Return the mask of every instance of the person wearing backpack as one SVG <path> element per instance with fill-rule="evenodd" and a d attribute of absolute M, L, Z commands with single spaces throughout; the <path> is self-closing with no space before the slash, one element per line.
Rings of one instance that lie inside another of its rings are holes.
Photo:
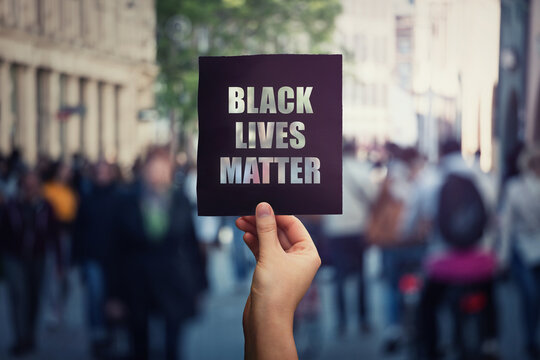
<path fill-rule="evenodd" d="M 385 146 L 388 152 L 387 173 L 379 188 L 378 194 L 372 204 L 367 229 L 367 241 L 380 250 L 383 269 L 384 289 L 385 293 L 384 300 L 384 328 L 382 338 L 382 351 L 386 354 L 396 353 L 403 346 L 407 344 L 407 329 L 403 326 L 405 321 L 403 294 L 400 289 L 400 280 L 405 274 L 417 271 L 424 256 L 425 246 L 420 229 L 421 223 L 413 220 L 409 223 L 409 209 L 414 203 L 419 191 L 417 177 L 423 166 L 423 162 L 417 150 L 411 147 L 403 148 L 392 143 Z"/>
<path fill-rule="evenodd" d="M 437 181 L 431 181 L 431 186 L 425 186 L 417 205 L 417 216 L 429 220 L 431 229 L 428 238 L 428 246 L 424 266 L 426 278 L 420 301 L 419 312 L 419 334 L 421 354 L 427 359 L 435 359 L 439 356 L 437 346 L 438 337 L 437 326 L 437 311 L 452 287 L 470 284 L 481 284 L 486 293 L 491 294 L 493 286 L 493 280 L 497 265 L 497 258 L 494 252 L 489 231 L 490 213 L 494 206 L 493 192 L 479 174 L 467 165 L 461 154 L 460 144 L 452 139 L 441 144 Z M 492 295 L 487 297 L 486 310 L 489 314 L 486 325 L 486 340 L 483 345 L 486 352 L 496 353 L 497 335 L 495 308 Z"/>

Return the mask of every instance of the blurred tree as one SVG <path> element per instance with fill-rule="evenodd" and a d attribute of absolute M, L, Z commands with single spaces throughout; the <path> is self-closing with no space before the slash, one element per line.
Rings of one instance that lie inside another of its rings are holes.
<path fill-rule="evenodd" d="M 335 18 L 341 11 L 340 0 L 156 0 L 157 14 L 157 60 L 160 67 L 156 88 L 158 108 L 162 114 L 167 114 L 175 122 L 180 121 L 183 125 L 196 119 L 198 76 L 198 55 L 235 55 L 261 53 L 314 53 L 329 51 L 325 47 L 333 32 Z"/>

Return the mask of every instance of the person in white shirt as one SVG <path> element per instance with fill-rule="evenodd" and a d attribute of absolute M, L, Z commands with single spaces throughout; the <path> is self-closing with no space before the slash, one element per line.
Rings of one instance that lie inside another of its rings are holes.
<path fill-rule="evenodd" d="M 422 158 L 416 149 L 411 147 L 405 148 L 395 146 L 389 147 L 391 158 L 387 166 L 388 171 L 386 180 L 389 184 L 389 189 L 391 197 L 402 204 L 401 216 L 396 227 L 398 234 L 393 245 L 389 244 L 381 247 L 382 262 L 385 282 L 385 328 L 383 334 L 382 350 L 386 353 L 392 353 L 398 351 L 404 340 L 402 309 L 403 305 L 402 293 L 399 286 L 400 280 L 405 274 L 417 271 L 420 267 L 425 251 L 425 245 L 419 230 L 421 225 L 419 217 L 413 215 L 419 196 L 424 190 L 418 180 L 419 175 L 425 176 L 428 172 L 424 169 L 425 165 Z"/>
<path fill-rule="evenodd" d="M 374 185 L 369 176 L 371 167 L 366 163 L 359 160 L 355 157 L 355 144 L 351 142 L 344 145 L 343 156 L 343 213 L 339 215 L 332 215 L 324 216 L 322 220 L 322 231 L 329 244 L 330 260 L 335 269 L 336 296 L 338 315 L 338 330 L 342 335 L 346 330 L 346 309 L 344 289 L 345 281 L 349 276 L 358 276 L 358 302 L 359 324 L 363 331 L 368 331 L 369 327 L 366 316 L 366 310 L 365 301 L 366 297 L 363 273 L 363 259 L 365 244 L 364 236 L 370 209 L 370 203 L 376 195 Z"/>
<path fill-rule="evenodd" d="M 520 292 L 522 300 L 527 350 L 534 359 L 540 357 L 540 349 L 536 341 L 538 330 L 538 325 L 540 313 L 540 148 L 526 150 L 520 155 L 519 162 L 522 173 L 508 182 L 506 186 L 501 213 L 501 242 L 505 247 L 505 258 L 510 257 L 511 268 Z"/>

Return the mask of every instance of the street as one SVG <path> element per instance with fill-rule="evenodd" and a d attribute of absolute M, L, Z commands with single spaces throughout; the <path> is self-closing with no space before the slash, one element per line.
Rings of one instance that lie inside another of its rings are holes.
<path fill-rule="evenodd" d="M 230 248 L 225 246 L 211 252 L 209 259 L 209 270 L 211 289 L 204 300 L 200 315 L 185 328 L 183 342 L 185 358 L 189 360 L 238 359 L 243 358 L 243 339 L 241 321 L 243 308 L 248 291 L 248 284 L 239 288 L 234 284 L 232 278 L 232 267 L 229 254 Z M 334 311 L 332 276 L 331 269 L 323 268 L 319 273 L 317 281 L 322 309 L 318 324 L 320 349 L 312 358 L 321 360 L 340 359 L 382 359 L 397 360 L 406 358 L 406 351 L 402 351 L 394 356 L 382 356 L 381 349 L 384 298 L 382 282 L 378 274 L 378 251 L 372 250 L 367 252 L 366 271 L 369 292 L 368 309 L 373 330 L 368 334 L 361 333 L 355 324 L 356 314 L 352 310 L 349 316 L 349 327 L 347 333 L 341 336 L 337 335 Z M 56 359 L 55 354 L 64 354 L 63 359 L 85 360 L 90 358 L 87 348 L 83 309 L 84 309 L 83 289 L 78 280 L 78 275 L 74 272 L 71 276 L 72 291 L 66 306 L 65 322 L 57 329 L 47 328 L 43 320 L 39 327 L 39 350 L 35 355 L 22 358 L 26 360 Z M 502 353 L 503 359 L 527 359 L 521 351 L 521 334 L 519 305 L 515 289 L 512 284 L 504 283 L 498 288 L 498 294 Z M 9 314 L 5 282 L 0 284 L 0 359 L 8 359 L 7 351 L 11 338 L 8 321 Z M 161 323 L 157 319 L 151 323 L 150 339 L 153 349 L 162 348 Z M 354 279 L 350 279 L 347 291 L 348 306 L 354 309 Z M 120 334 L 120 348 L 125 341 L 125 334 Z M 154 358 L 162 358 L 156 349 Z"/>

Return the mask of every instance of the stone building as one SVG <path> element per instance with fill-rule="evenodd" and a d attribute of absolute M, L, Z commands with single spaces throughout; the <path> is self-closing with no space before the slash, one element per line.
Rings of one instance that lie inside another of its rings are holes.
<path fill-rule="evenodd" d="M 153 85 L 157 70 L 155 63 L 155 9 L 153 0 L 0 0 L 0 153 L 6 153 L 15 147 L 19 147 L 28 163 L 33 163 L 39 154 L 68 157 L 78 151 L 93 160 L 103 156 L 126 164 L 133 160 L 148 140 L 148 124 L 138 120 L 140 111 L 153 107 Z"/>

